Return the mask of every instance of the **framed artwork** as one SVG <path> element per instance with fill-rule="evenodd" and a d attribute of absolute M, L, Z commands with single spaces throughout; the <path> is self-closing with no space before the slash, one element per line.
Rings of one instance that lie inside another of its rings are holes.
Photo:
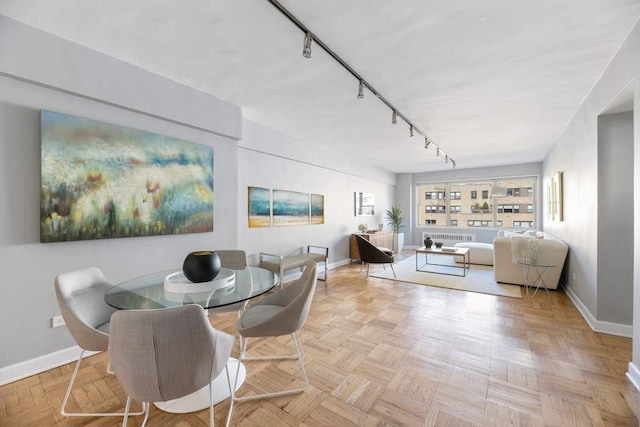
<path fill-rule="evenodd" d="M 551 195 L 553 202 L 552 204 L 553 210 L 552 214 L 554 218 L 559 221 L 563 221 L 563 175 L 561 171 L 559 171 L 552 177 L 551 184 Z"/>
<path fill-rule="evenodd" d="M 271 227 L 271 190 L 269 189 L 257 187 L 248 187 L 248 225 L 251 228 L 266 227 Z"/>
<path fill-rule="evenodd" d="M 304 193 L 282 190 L 273 190 L 273 226 L 310 225 L 310 198 L 308 193 Z"/>
<path fill-rule="evenodd" d="M 41 243 L 52 242 L 206 232 L 213 232 L 214 175 L 213 171 L 214 148 L 174 138 L 83 118 L 41 110 L 41 182 L 40 231 Z"/>
<path fill-rule="evenodd" d="M 324 224 L 324 196 L 316 194 L 311 194 L 311 224 Z"/>
<path fill-rule="evenodd" d="M 354 194 L 355 216 L 374 216 L 375 212 L 375 199 L 373 194 L 360 192 L 355 192 Z"/>

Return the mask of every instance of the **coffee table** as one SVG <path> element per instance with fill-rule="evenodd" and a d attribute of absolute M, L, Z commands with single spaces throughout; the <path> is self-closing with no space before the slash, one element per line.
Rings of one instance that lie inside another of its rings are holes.
<path fill-rule="evenodd" d="M 465 277 L 467 272 L 470 268 L 469 255 L 470 248 L 450 248 L 446 247 L 440 248 L 430 248 L 423 247 L 416 249 L 416 271 Z M 447 255 L 452 256 L 455 258 L 462 258 L 462 267 L 457 264 L 442 264 L 429 262 L 428 254 L 437 255 Z M 424 268 L 429 265 L 451 268 L 452 272 L 429 270 Z M 419 267 L 419 262 L 420 254 L 424 254 L 424 259 L 425 261 L 423 265 Z M 453 272 L 460 269 L 462 270 L 462 274 L 458 274 Z"/>

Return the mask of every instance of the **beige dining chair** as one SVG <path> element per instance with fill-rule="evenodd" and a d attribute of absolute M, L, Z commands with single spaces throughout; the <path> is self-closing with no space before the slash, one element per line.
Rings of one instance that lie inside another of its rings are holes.
<path fill-rule="evenodd" d="M 112 367 L 127 396 L 127 401 L 123 426 L 127 424 L 129 408 L 132 399 L 142 401 L 145 410 L 144 427 L 149 417 L 150 402 L 164 402 L 182 397 L 195 392 L 208 385 L 210 409 L 209 425 L 214 426 L 214 393 L 211 382 L 225 369 L 230 393 L 232 397 L 231 387 L 227 363 L 235 340 L 233 336 L 217 330 L 212 327 L 201 305 L 192 304 L 172 308 L 149 310 L 125 310 L 114 313 L 111 319 L 111 335 L 109 346 Z"/>
<path fill-rule="evenodd" d="M 106 351 L 108 347 L 109 337 L 110 318 L 115 309 L 107 305 L 104 301 L 104 294 L 114 286 L 107 281 L 101 270 L 96 267 L 63 273 L 56 276 L 54 284 L 57 301 L 66 325 L 69 331 L 81 350 L 61 406 L 60 413 L 64 416 L 123 416 L 125 413 L 73 413 L 67 412 L 66 407 L 84 355 L 86 351 Z M 143 411 L 130 414 L 133 415 L 141 415 Z"/>
<path fill-rule="evenodd" d="M 246 254 L 245 250 L 216 250 L 214 251 L 220 259 L 222 267 L 238 270 L 244 269 L 248 266 Z"/>
<path fill-rule="evenodd" d="M 236 270 L 236 275 L 244 274 L 251 280 L 251 275 L 249 271 L 244 271 L 248 266 L 246 254 L 245 250 L 214 250 L 220 259 L 221 263 L 221 267 Z M 225 306 L 207 309 L 207 313 L 216 313 L 237 312 L 239 317 L 242 310 L 246 307 L 247 301 L 243 301 Z"/>
<path fill-rule="evenodd" d="M 290 359 L 299 361 L 304 382 L 304 386 L 288 390 L 241 397 L 232 395 L 232 400 L 228 415 L 227 425 L 230 421 L 234 402 L 238 402 L 293 394 L 303 392 L 309 385 L 303 361 L 303 351 L 298 332 L 304 325 L 310 309 L 318 277 L 317 264 L 309 260 L 301 277 L 277 292 L 269 295 L 248 307 L 240 317 L 237 323 L 237 329 L 241 339 L 240 346 L 241 350 L 240 361 L 255 360 L 285 360 Z M 247 355 L 248 338 L 261 337 L 275 337 L 285 335 L 291 335 L 298 355 L 283 356 L 252 357 Z M 238 387 L 234 386 L 233 391 Z M 238 377 L 236 372 L 236 382 Z"/>

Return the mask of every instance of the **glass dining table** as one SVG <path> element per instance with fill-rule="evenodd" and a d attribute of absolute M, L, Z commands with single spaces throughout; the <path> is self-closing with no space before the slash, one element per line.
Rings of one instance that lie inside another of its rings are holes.
<path fill-rule="evenodd" d="M 190 292 L 188 285 L 176 293 L 176 286 L 167 279 L 181 273 L 181 269 L 176 269 L 157 272 L 127 280 L 110 289 L 103 298 L 107 304 L 119 310 L 168 308 L 188 304 L 197 304 L 206 309 L 213 309 L 233 306 L 264 294 L 275 287 L 279 283 L 278 275 L 269 270 L 250 266 L 240 270 L 232 270 L 233 280 L 231 284 L 221 287 L 213 286 L 208 290 L 206 284 L 193 284 L 194 292 Z M 174 413 L 184 413 L 195 412 L 209 407 L 209 390 L 206 386 L 198 391 L 187 396 L 166 402 L 155 402 L 155 406 L 164 411 Z M 229 398 L 229 393 L 226 374 L 222 372 L 212 383 L 214 391 L 214 404 Z M 243 364 L 234 358 L 230 358 L 227 364 L 231 382 L 234 385 L 236 372 L 238 371 L 237 391 L 246 378 L 246 370 Z M 236 370 L 240 363 L 240 371 Z"/>
<path fill-rule="evenodd" d="M 177 292 L 166 289 L 165 282 L 168 277 L 182 270 L 176 269 L 157 272 L 130 279 L 115 286 L 105 294 L 104 299 L 107 304 L 117 309 L 154 309 L 174 307 L 186 304 L 197 304 L 206 309 L 211 309 L 223 307 L 250 300 L 271 290 L 278 282 L 277 274 L 262 268 L 249 266 L 241 270 L 232 270 L 235 274 L 234 284 L 219 289 L 203 290 L 199 283 L 193 286 L 197 288 L 196 292 Z"/>

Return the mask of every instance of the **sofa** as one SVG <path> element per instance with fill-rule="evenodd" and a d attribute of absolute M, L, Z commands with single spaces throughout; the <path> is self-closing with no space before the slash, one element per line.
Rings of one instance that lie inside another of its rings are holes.
<path fill-rule="evenodd" d="M 496 282 L 520 285 L 524 285 L 524 265 L 512 262 L 511 236 L 521 237 L 524 236 L 537 237 L 539 242 L 538 263 L 543 264 L 547 263 L 555 265 L 549 269 L 544 277 L 545 283 L 548 289 L 557 289 L 561 275 L 568 252 L 568 245 L 561 240 L 547 233 L 536 231 L 529 231 L 522 233 L 513 233 L 506 231 L 500 231 L 494 241 L 494 275 Z M 531 282 L 533 278 L 530 276 L 529 281 Z M 536 274 L 532 272 L 529 274 Z"/>

